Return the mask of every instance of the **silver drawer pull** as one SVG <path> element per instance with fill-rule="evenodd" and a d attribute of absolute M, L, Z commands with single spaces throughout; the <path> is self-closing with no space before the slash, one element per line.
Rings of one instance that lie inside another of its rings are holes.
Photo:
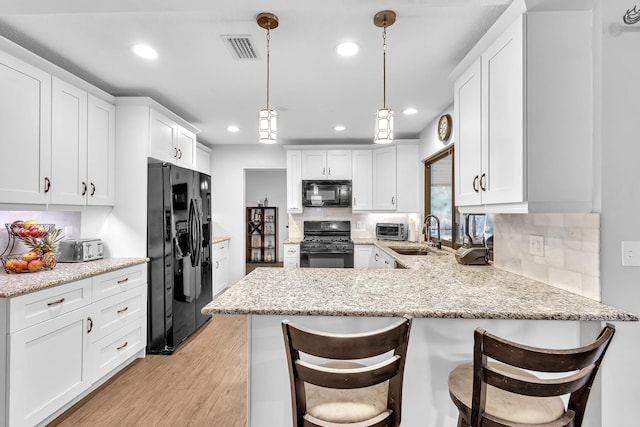
<path fill-rule="evenodd" d="M 125 278 L 116 282 L 119 284 L 122 284 L 127 282 L 129 280 L 128 276 L 127 278 Z"/>
<path fill-rule="evenodd" d="M 127 311 L 128 310 L 128 306 L 124 307 L 124 308 L 117 311 L 118 314 L 120 314 Z"/>
<path fill-rule="evenodd" d="M 47 303 L 48 306 L 51 306 L 61 304 L 65 301 L 65 298 L 61 298 L 61 299 L 51 302 Z"/>
<path fill-rule="evenodd" d="M 128 345 L 128 341 L 124 341 L 126 342 L 122 345 L 116 348 L 118 350 L 120 350 L 124 348 Z"/>

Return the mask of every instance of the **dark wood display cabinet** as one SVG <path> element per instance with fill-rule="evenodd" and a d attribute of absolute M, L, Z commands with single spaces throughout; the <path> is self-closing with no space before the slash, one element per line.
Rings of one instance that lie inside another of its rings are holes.
<path fill-rule="evenodd" d="M 246 261 L 247 265 L 246 270 L 247 274 L 256 267 L 265 266 L 278 266 L 278 260 L 277 252 L 278 242 L 277 238 L 278 226 L 278 207 L 246 207 L 246 222 L 247 226 L 246 237 Z"/>

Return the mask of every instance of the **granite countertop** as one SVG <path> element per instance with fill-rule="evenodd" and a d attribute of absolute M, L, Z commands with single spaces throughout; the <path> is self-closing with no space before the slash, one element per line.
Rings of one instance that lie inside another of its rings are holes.
<path fill-rule="evenodd" d="M 490 266 L 467 266 L 457 263 L 451 251 L 435 251 L 439 255 L 413 256 L 398 255 L 387 246 L 425 247 L 419 243 L 377 241 L 371 238 L 371 242 L 358 241 L 357 244 L 375 244 L 407 268 L 403 269 L 299 269 L 257 268 L 203 308 L 203 313 L 218 314 L 304 315 L 390 317 L 408 314 L 418 318 L 459 318 L 557 320 L 627 320 L 638 321 L 637 316 L 584 297 Z"/>
<path fill-rule="evenodd" d="M 211 243 L 214 244 L 230 240 L 230 237 L 222 236 L 213 236 L 211 239 Z"/>
<path fill-rule="evenodd" d="M 135 265 L 146 263 L 148 258 L 106 258 L 82 263 L 57 263 L 55 267 L 51 270 L 45 270 L 33 273 L 6 273 L 3 268 L 0 272 L 0 298 L 7 298 L 44 289 L 53 286 L 90 277 Z"/>

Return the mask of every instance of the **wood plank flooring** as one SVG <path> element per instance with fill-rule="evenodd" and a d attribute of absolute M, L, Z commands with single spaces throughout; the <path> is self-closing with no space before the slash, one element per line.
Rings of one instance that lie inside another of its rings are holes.
<path fill-rule="evenodd" d="M 74 426 L 185 426 L 246 427 L 247 371 L 247 316 L 227 315 L 216 315 L 191 337 L 171 356 L 149 355 L 144 359 L 139 359 L 48 425 L 65 427 Z"/>

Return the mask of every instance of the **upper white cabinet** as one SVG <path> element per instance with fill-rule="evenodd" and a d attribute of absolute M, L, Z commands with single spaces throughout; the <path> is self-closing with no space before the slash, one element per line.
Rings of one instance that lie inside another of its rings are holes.
<path fill-rule="evenodd" d="M 333 179 L 337 180 L 341 179 L 348 180 L 352 179 L 352 152 L 349 150 L 304 150 L 302 153 L 302 179 Z"/>
<path fill-rule="evenodd" d="M 421 162 L 419 158 L 419 148 L 417 144 L 398 144 L 396 148 L 397 155 L 396 156 L 396 188 L 397 199 L 396 210 L 399 212 L 420 212 L 418 192 L 420 180 Z"/>
<path fill-rule="evenodd" d="M 373 174 L 373 197 L 372 204 L 373 210 L 391 210 L 395 211 L 397 207 L 396 180 L 396 158 L 397 154 L 395 145 L 380 149 L 375 149 L 372 154 Z"/>
<path fill-rule="evenodd" d="M 200 143 L 196 143 L 196 153 L 195 170 L 206 174 L 211 175 L 211 156 L 212 150 L 204 145 Z"/>
<path fill-rule="evenodd" d="M 368 211 L 372 210 L 372 195 L 373 197 L 372 184 L 373 169 L 372 160 L 372 150 L 354 150 L 352 153 L 352 170 L 353 174 L 352 183 L 352 211 Z"/>
<path fill-rule="evenodd" d="M 0 172 L 0 200 L 4 203 L 48 203 L 50 198 L 51 160 L 51 75 L 0 51 L 0 131 L 0 147 L 4 159 Z"/>
<path fill-rule="evenodd" d="M 110 206 L 115 203 L 115 106 L 88 93 L 88 126 L 87 149 L 87 179 L 88 189 L 86 197 L 87 204 Z"/>
<path fill-rule="evenodd" d="M 300 150 L 287 150 L 287 170 L 286 174 L 287 180 L 287 211 L 290 213 L 303 213 L 302 200 L 302 176 L 301 172 L 302 162 L 301 158 L 302 154 Z"/>
<path fill-rule="evenodd" d="M 114 205 L 115 143 L 115 107 L 108 103 L 66 82 L 54 77 L 52 81 L 52 137 L 51 176 L 51 203 L 56 204 L 81 205 Z"/>
<path fill-rule="evenodd" d="M 150 110 L 150 125 L 149 156 L 162 161 L 172 163 L 182 167 L 193 169 L 196 163 L 195 157 L 196 153 L 196 137 L 194 133 L 176 123 L 176 122 L 154 109 Z"/>
<path fill-rule="evenodd" d="M 456 203 L 464 211 L 485 210 L 493 212 L 587 212 L 592 210 L 592 160 L 593 86 L 591 68 L 591 36 L 590 13 L 582 11 L 544 12 L 522 14 L 486 47 L 479 59 L 457 78 L 454 88 L 456 147 Z M 571 173 L 567 173 L 567 165 L 572 165 Z"/>
<path fill-rule="evenodd" d="M 51 194 L 51 203 L 58 204 L 84 204 L 88 189 L 87 178 L 87 92 L 54 77 L 52 81 L 52 115 Z"/>

